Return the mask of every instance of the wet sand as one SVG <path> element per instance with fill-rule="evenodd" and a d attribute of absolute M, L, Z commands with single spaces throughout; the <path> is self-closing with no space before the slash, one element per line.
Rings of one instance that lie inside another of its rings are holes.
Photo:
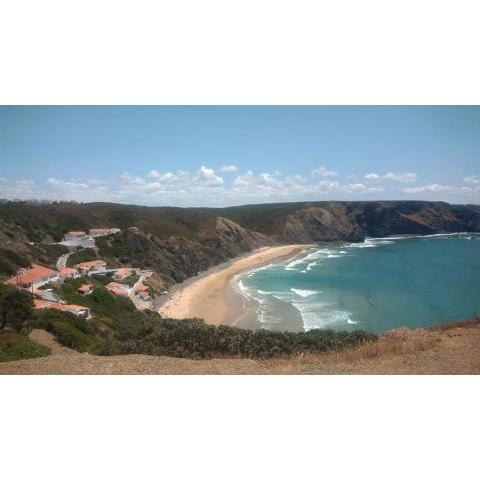
<path fill-rule="evenodd" d="M 222 268 L 212 272 L 197 280 L 180 288 L 172 294 L 171 298 L 161 305 L 158 311 L 162 316 L 179 319 L 188 318 L 203 318 L 207 324 L 232 324 L 240 317 L 245 315 L 252 305 L 232 287 L 231 283 L 233 278 L 237 275 L 280 259 L 287 258 L 297 254 L 312 246 L 310 245 L 287 245 L 285 246 L 268 247 L 258 250 L 250 255 L 233 261 Z M 255 322 L 254 317 L 248 321 Z"/>

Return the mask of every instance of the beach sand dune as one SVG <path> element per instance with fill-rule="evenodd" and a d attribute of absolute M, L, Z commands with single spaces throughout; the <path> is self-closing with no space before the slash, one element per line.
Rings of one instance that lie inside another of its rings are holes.
<path fill-rule="evenodd" d="M 299 253 L 311 245 L 284 245 L 280 246 L 262 248 L 247 256 L 233 261 L 223 268 L 216 270 L 193 282 L 180 288 L 159 308 L 158 312 L 164 317 L 179 319 L 190 318 L 203 318 L 207 324 L 231 324 L 244 312 L 245 304 L 240 295 L 232 292 L 231 283 L 233 277 L 239 274 L 270 263 L 276 260 L 286 258 Z"/>

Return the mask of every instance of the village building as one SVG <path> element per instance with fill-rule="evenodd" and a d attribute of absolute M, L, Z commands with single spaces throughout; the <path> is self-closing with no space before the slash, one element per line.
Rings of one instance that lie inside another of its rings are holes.
<path fill-rule="evenodd" d="M 119 281 L 123 280 L 128 277 L 134 273 L 134 270 L 131 268 L 121 268 L 115 272 L 113 276 L 115 280 L 119 280 Z"/>
<path fill-rule="evenodd" d="M 93 237 L 87 234 L 83 231 L 70 231 L 65 233 L 60 243 L 67 246 L 80 246 L 86 248 L 91 248 L 95 247 L 95 241 Z"/>
<path fill-rule="evenodd" d="M 33 264 L 31 268 L 20 269 L 15 276 L 12 276 L 7 282 L 22 288 L 35 289 L 50 282 L 56 282 L 59 278 L 59 274 L 57 271 L 35 264 Z"/>
<path fill-rule="evenodd" d="M 136 288 L 136 291 L 137 293 L 142 292 L 147 292 L 149 291 L 149 287 L 143 283 Z"/>
<path fill-rule="evenodd" d="M 76 278 L 80 276 L 78 269 L 65 267 L 59 271 L 59 274 L 60 278 L 64 279 L 67 278 Z"/>
<path fill-rule="evenodd" d="M 116 228 L 102 227 L 104 228 L 93 228 L 89 230 L 89 235 L 93 237 L 96 237 L 109 235 L 120 232 L 120 229 Z"/>
<path fill-rule="evenodd" d="M 101 260 L 95 260 L 93 261 L 83 262 L 76 265 L 75 264 L 75 268 L 79 270 L 82 274 L 86 274 L 93 271 L 101 271 L 99 272 L 105 271 L 107 263 L 105 261 Z"/>
<path fill-rule="evenodd" d="M 122 284 L 115 282 L 110 282 L 110 283 L 106 285 L 106 289 L 110 291 L 112 293 L 116 295 L 120 295 L 127 296 L 129 292 L 130 288 L 128 285 Z"/>
<path fill-rule="evenodd" d="M 65 241 L 73 241 L 85 238 L 87 236 L 86 232 L 82 231 L 70 231 L 66 233 L 65 233 L 62 240 Z"/>
<path fill-rule="evenodd" d="M 41 309 L 52 309 L 65 312 L 68 312 L 82 318 L 89 319 L 91 316 L 90 309 L 84 306 L 72 304 L 62 304 L 54 302 L 43 300 L 38 299 L 34 299 L 34 309 L 40 310 Z"/>
<path fill-rule="evenodd" d="M 137 296 L 143 300 L 147 300 L 150 299 L 150 295 L 148 291 L 138 291 L 137 294 Z"/>
<path fill-rule="evenodd" d="M 83 284 L 78 288 L 78 292 L 83 295 L 87 295 L 89 294 L 93 291 L 94 287 L 93 285 L 87 284 Z"/>

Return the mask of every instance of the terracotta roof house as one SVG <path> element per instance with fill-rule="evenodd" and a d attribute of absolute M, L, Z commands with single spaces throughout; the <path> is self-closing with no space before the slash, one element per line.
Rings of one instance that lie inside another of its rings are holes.
<path fill-rule="evenodd" d="M 20 269 L 15 276 L 12 276 L 7 282 L 23 288 L 37 288 L 49 282 L 58 280 L 59 276 L 58 272 L 54 270 L 35 264 L 33 264 L 31 268 Z"/>
<path fill-rule="evenodd" d="M 147 285 L 143 284 L 141 285 L 140 285 L 136 288 L 136 292 L 147 292 L 149 291 L 149 287 Z"/>
<path fill-rule="evenodd" d="M 131 268 L 121 268 L 114 273 L 113 277 L 117 280 L 122 280 L 134 273 L 133 269 Z"/>
<path fill-rule="evenodd" d="M 86 295 L 92 292 L 94 287 L 92 286 L 94 285 L 86 284 L 82 284 L 78 289 L 79 293 L 83 295 Z"/>
<path fill-rule="evenodd" d="M 106 289 L 110 291 L 112 293 L 118 295 L 124 295 L 124 296 L 128 295 L 129 290 L 129 286 L 128 285 L 120 284 L 116 282 L 110 282 L 110 283 L 106 285 Z"/>
<path fill-rule="evenodd" d="M 90 314 L 90 309 L 84 306 L 72 304 L 62 304 L 54 302 L 43 300 L 38 299 L 34 299 L 34 309 L 52 309 L 65 312 L 68 312 L 80 317 L 88 319 L 91 315 Z"/>
<path fill-rule="evenodd" d="M 65 267 L 66 268 L 62 268 L 59 272 L 60 277 L 63 278 L 74 278 L 80 275 L 79 274 L 78 269 Z"/>
<path fill-rule="evenodd" d="M 93 261 L 83 262 L 76 265 L 74 266 L 83 273 L 87 273 L 91 271 L 98 270 L 105 270 L 106 265 L 107 265 L 105 261 L 101 260 L 95 260 Z"/>

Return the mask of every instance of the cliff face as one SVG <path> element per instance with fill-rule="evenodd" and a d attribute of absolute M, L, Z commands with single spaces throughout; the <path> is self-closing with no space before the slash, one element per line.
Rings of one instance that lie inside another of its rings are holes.
<path fill-rule="evenodd" d="M 403 234 L 429 234 L 465 231 L 480 232 L 480 207 L 472 205 L 450 205 L 442 202 L 390 201 L 386 202 L 321 202 L 255 205 L 217 209 L 185 209 L 166 207 L 143 207 L 109 204 L 75 204 L 37 205 L 14 203 L 0 205 L 0 276 L 10 274 L 15 267 L 33 260 L 50 265 L 62 253 L 56 245 L 44 245 L 59 240 L 64 232 L 71 229 L 83 230 L 104 226 L 120 227 L 123 232 L 111 238 L 97 241 L 98 255 L 114 265 L 129 265 L 152 269 L 157 273 L 158 285 L 164 287 L 183 280 L 222 262 L 260 247 L 275 244 L 339 241 L 362 241 L 365 236 L 376 237 Z"/>
<path fill-rule="evenodd" d="M 300 210 L 287 216 L 283 232 L 280 236 L 280 239 L 289 243 L 310 243 L 320 241 L 326 241 L 345 240 L 355 242 L 361 241 L 364 237 L 363 232 L 357 223 L 346 214 L 346 208 L 342 205 L 336 205 L 328 209 L 319 207 L 311 207 Z"/>
<path fill-rule="evenodd" d="M 194 241 L 178 236 L 172 236 L 162 239 L 152 234 L 146 234 L 137 228 L 132 227 L 117 235 L 114 240 L 124 246 L 125 252 L 120 262 L 154 270 L 157 274 L 161 284 L 165 287 L 183 280 L 220 263 L 263 246 L 271 245 L 272 241 L 267 236 L 246 230 L 239 225 L 227 219 L 218 217 L 216 221 L 215 230 L 202 233 L 198 241 Z M 100 249 L 99 255 L 108 258 L 108 249 Z M 118 258 L 113 260 L 118 262 Z"/>
<path fill-rule="evenodd" d="M 356 221 L 366 236 L 379 237 L 391 235 L 414 234 L 424 235 L 429 234 L 469 231 L 479 231 L 480 221 L 480 208 L 475 206 L 452 206 L 446 203 L 439 202 L 364 202 L 357 205 L 350 205 L 348 209 L 348 215 Z"/>

